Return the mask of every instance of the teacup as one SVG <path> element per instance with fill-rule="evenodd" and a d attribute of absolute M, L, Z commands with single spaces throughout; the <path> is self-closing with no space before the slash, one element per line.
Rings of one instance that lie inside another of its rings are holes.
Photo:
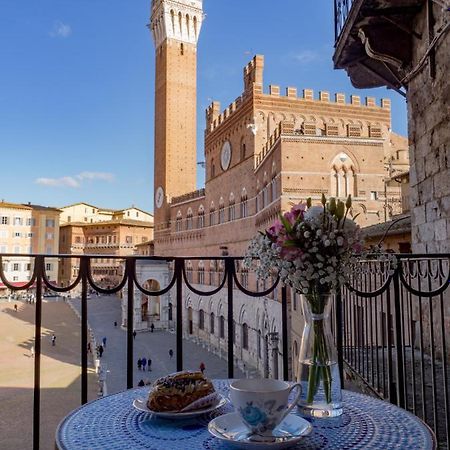
<path fill-rule="evenodd" d="M 280 380 L 268 379 L 242 379 L 231 382 L 230 389 L 230 397 L 231 401 L 244 424 L 255 434 L 262 435 L 271 435 L 273 431 L 296 405 L 301 395 L 301 386 L 299 383 L 291 384 Z M 298 392 L 292 403 L 288 404 L 289 395 L 294 388 L 298 388 Z"/>

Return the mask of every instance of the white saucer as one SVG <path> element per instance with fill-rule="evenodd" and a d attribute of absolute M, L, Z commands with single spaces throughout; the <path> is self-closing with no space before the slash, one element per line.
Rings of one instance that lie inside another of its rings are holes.
<path fill-rule="evenodd" d="M 147 407 L 147 399 L 142 398 L 138 398 L 133 401 L 133 407 L 139 411 L 143 412 L 150 413 L 156 417 L 168 419 L 187 419 L 195 417 L 214 411 L 219 408 L 224 406 L 228 401 L 226 398 L 219 394 L 219 401 L 215 404 L 211 406 L 201 409 L 184 412 L 159 412 L 151 410 Z"/>
<path fill-rule="evenodd" d="M 309 422 L 302 418 L 292 414 L 288 415 L 274 431 L 272 436 L 268 437 L 264 437 L 257 435 L 252 435 L 243 423 L 237 413 L 233 412 L 228 414 L 222 415 L 211 420 L 208 426 L 208 431 L 217 438 L 237 447 L 244 449 L 281 449 L 290 447 L 306 436 L 310 434 L 312 430 L 312 426 Z"/>

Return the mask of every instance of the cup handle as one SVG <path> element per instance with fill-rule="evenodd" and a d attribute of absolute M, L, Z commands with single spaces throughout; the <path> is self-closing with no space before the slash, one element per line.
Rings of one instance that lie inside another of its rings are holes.
<path fill-rule="evenodd" d="M 288 415 L 297 404 L 298 400 L 299 400 L 302 393 L 302 387 L 300 383 L 295 383 L 290 387 L 289 392 L 291 392 L 294 388 L 298 388 L 298 392 L 296 396 L 292 402 L 288 407 L 282 417 L 282 420 Z"/>

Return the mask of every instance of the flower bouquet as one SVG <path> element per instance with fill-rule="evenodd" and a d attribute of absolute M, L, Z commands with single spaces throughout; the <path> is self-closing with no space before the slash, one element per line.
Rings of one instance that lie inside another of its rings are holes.
<path fill-rule="evenodd" d="M 363 249 L 359 228 L 349 216 L 352 197 L 348 197 L 345 203 L 334 198 L 327 199 L 322 195 L 321 206 L 311 206 L 311 200 L 293 206 L 290 211 L 280 215 L 270 228 L 253 239 L 248 250 L 245 262 L 248 268 L 254 266 L 256 258 L 260 262 L 254 267 L 258 278 L 267 278 L 274 270 L 278 272 L 282 282 L 291 287 L 302 296 L 302 306 L 305 322 L 296 376 L 298 381 L 302 383 L 303 390 L 299 405 L 303 412 L 315 416 L 336 416 L 342 413 L 340 383 L 335 346 L 331 333 L 329 317 L 332 296 L 351 275 L 352 269 Z"/>

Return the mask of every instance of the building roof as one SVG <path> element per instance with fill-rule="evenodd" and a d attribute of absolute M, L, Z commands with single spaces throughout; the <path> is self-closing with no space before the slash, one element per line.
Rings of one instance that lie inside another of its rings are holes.
<path fill-rule="evenodd" d="M 94 205 L 89 204 L 85 202 L 79 202 L 67 205 L 60 208 L 61 210 L 72 207 L 80 205 L 84 205 L 98 210 L 98 213 L 103 213 L 118 214 L 118 213 L 132 209 L 135 209 L 146 214 L 153 216 L 154 215 L 150 213 L 132 205 L 131 207 L 119 209 L 105 208 L 98 207 Z"/>
<path fill-rule="evenodd" d="M 411 216 L 407 214 L 395 216 L 392 220 L 383 223 L 377 224 L 372 225 L 361 229 L 362 235 L 365 238 L 372 237 L 382 237 L 386 234 L 388 236 L 411 232 Z"/>
<path fill-rule="evenodd" d="M 1 201 L 0 203 L 0 207 L 7 208 L 16 209 L 33 210 L 52 211 L 56 212 L 60 212 L 60 210 L 56 208 L 33 204 L 30 203 L 26 204 L 20 204 L 8 202 Z"/>
<path fill-rule="evenodd" d="M 82 227 L 103 226 L 113 225 L 115 226 L 119 225 L 140 227 L 151 228 L 154 226 L 153 222 L 147 221 L 127 219 L 120 219 L 116 220 L 112 220 L 93 222 L 67 222 L 61 225 L 61 227 L 76 226 Z"/>

